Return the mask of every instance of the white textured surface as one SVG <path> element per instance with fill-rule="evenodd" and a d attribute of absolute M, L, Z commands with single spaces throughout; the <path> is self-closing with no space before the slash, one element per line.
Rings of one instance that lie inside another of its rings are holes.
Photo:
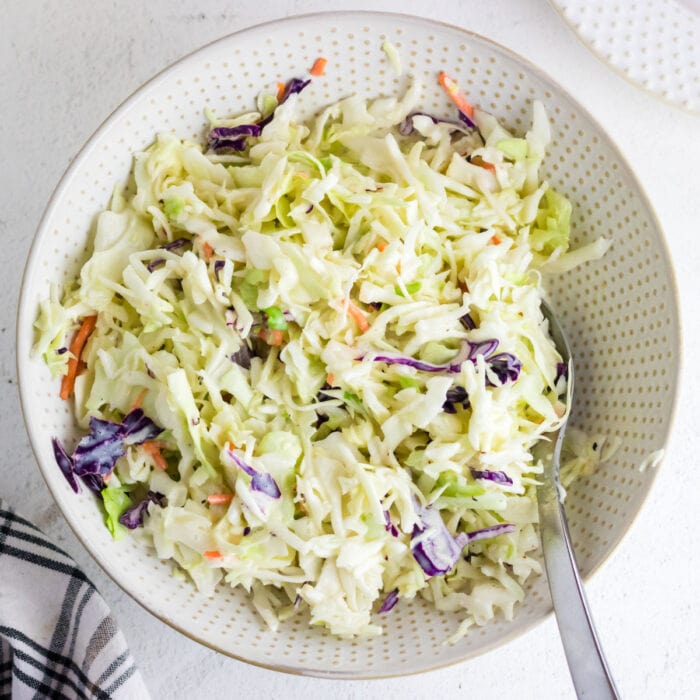
<path fill-rule="evenodd" d="M 634 83 L 667 101 L 700 115 L 700 3 L 696 0 L 624 0 L 617 2 L 610 0 L 550 0 L 580 39 L 598 56 Z"/>
<path fill-rule="evenodd" d="M 3 382 L 2 427 L 6 457 L 0 470 L 0 492 L 60 541 L 78 559 L 113 606 L 155 697 L 271 697 L 390 697 L 469 696 L 572 697 L 555 625 L 551 620 L 512 644 L 455 668 L 410 679 L 375 682 L 332 682 L 288 677 L 239 664 L 189 642 L 145 613 L 102 574 L 65 526 L 35 468 L 18 412 L 14 381 L 13 315 L 21 268 L 44 203 L 69 160 L 102 119 L 137 86 L 165 65 L 209 40 L 251 24 L 285 14 L 330 8 L 326 2 L 269 2 L 263 9 L 218 2 L 181 3 L 176 10 L 169 2 L 98 4 L 69 1 L 54 6 L 14 2 L 5 3 L 0 48 L 0 150 L 5 158 L 0 177 L 0 227 L 7 249 L 0 285 L 6 301 L 0 322 L 0 370 Z M 450 3 L 441 18 L 485 34 L 520 52 L 550 73 L 594 112 L 622 149 L 650 194 L 669 238 L 684 305 L 686 370 L 674 440 L 652 495 L 628 538 L 588 588 L 601 637 L 623 693 L 629 697 L 694 697 L 700 692 L 696 656 L 700 635 L 700 612 L 693 579 L 699 565 L 699 538 L 691 516 L 700 484 L 693 454 L 694 418 L 698 411 L 698 374 L 691 363 L 700 348 L 692 313 L 700 295 L 694 209 L 700 182 L 690 167 L 700 156 L 697 119 L 671 110 L 638 92 L 601 66 L 574 40 L 546 3 L 501 1 L 477 9 L 468 3 Z M 421 13 L 420 2 L 374 2 L 366 8 Z"/>

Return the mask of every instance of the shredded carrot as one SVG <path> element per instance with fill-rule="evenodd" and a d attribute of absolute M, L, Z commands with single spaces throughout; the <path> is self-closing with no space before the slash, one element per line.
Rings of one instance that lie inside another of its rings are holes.
<path fill-rule="evenodd" d="M 265 328 L 259 331 L 258 336 L 269 345 L 273 347 L 278 347 L 282 346 L 284 335 L 282 330 Z"/>
<path fill-rule="evenodd" d="M 236 449 L 236 445 L 233 442 L 229 441 L 227 443 L 227 449 L 230 451 Z"/>
<path fill-rule="evenodd" d="M 501 242 L 501 238 L 496 234 L 495 234 L 489 239 L 488 244 L 491 245 L 499 245 Z"/>
<path fill-rule="evenodd" d="M 470 159 L 471 163 L 478 166 L 488 170 L 495 175 L 496 171 L 495 165 L 489 162 L 485 161 L 479 156 L 475 156 Z"/>
<path fill-rule="evenodd" d="M 276 97 L 278 102 L 281 102 L 284 96 L 284 95 L 286 88 L 284 83 L 282 82 L 277 82 L 277 93 Z"/>
<path fill-rule="evenodd" d="M 473 116 L 473 106 L 469 103 L 464 95 L 460 90 L 456 80 L 443 71 L 439 74 L 438 81 L 441 86 L 445 91 L 450 99 L 464 115 L 471 119 Z"/>
<path fill-rule="evenodd" d="M 155 441 L 146 441 L 142 443 L 142 447 L 147 454 L 152 458 L 155 466 L 159 469 L 164 471 L 168 469 L 168 464 L 161 452 L 161 447 L 159 443 Z"/>
<path fill-rule="evenodd" d="M 68 362 L 68 370 L 61 383 L 60 395 L 61 399 L 66 400 L 73 394 L 76 376 L 77 376 L 80 357 L 85 344 L 95 327 L 97 315 L 85 317 L 69 349 L 72 356 Z"/>
<path fill-rule="evenodd" d="M 327 63 L 327 59 L 322 57 L 318 57 L 315 61 L 310 71 L 310 75 L 317 77 L 323 76 L 324 74 Z"/>
<path fill-rule="evenodd" d="M 131 411 L 135 410 L 141 407 L 144 398 L 146 393 L 147 393 L 147 389 L 144 388 L 137 396 L 130 408 L 130 412 Z"/>
<path fill-rule="evenodd" d="M 206 242 L 202 242 L 202 247 L 204 255 L 206 261 L 209 261 L 212 257 L 214 253 L 214 251 L 212 247 L 209 243 Z"/>
<path fill-rule="evenodd" d="M 217 559 L 222 557 L 221 551 L 217 550 L 208 550 L 203 553 L 203 556 L 208 559 Z"/>
<path fill-rule="evenodd" d="M 384 241 L 380 241 L 376 246 L 377 249 L 381 252 L 383 252 L 388 246 L 388 244 Z"/>
<path fill-rule="evenodd" d="M 226 504 L 230 503 L 233 499 L 233 494 L 219 493 L 211 494 L 206 498 L 208 502 L 213 505 Z"/>
<path fill-rule="evenodd" d="M 268 341 L 271 346 L 278 347 L 282 345 L 283 339 L 283 331 L 276 329 L 270 329 L 270 338 Z"/>
<path fill-rule="evenodd" d="M 356 305 L 349 301 L 347 303 L 343 301 L 343 305 L 346 306 L 348 312 L 356 322 L 359 328 L 362 333 L 366 332 L 371 327 L 365 315 Z"/>
<path fill-rule="evenodd" d="M 326 377 L 326 381 L 330 386 L 334 386 L 335 384 L 335 378 L 333 374 L 332 373 L 328 373 Z"/>

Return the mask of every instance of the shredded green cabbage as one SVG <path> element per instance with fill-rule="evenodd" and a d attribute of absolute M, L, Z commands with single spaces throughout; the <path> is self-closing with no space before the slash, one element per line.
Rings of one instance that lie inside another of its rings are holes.
<path fill-rule="evenodd" d="M 169 469 L 159 470 L 149 450 L 131 446 L 103 492 L 109 528 L 124 535 L 117 519 L 127 505 L 123 488 L 139 484 L 166 497 L 165 507 L 151 507 L 142 532 L 161 559 L 173 559 L 206 596 L 219 584 L 245 587 L 270 627 L 307 608 L 312 622 L 342 636 L 381 634 L 381 616 L 372 614 L 386 594 L 397 589 L 401 599 L 423 594 L 440 610 L 459 612 L 463 620 L 452 641 L 500 613 L 510 620 L 528 577 L 539 572 L 535 486 L 542 467 L 530 456 L 533 444 L 560 420 L 556 372 L 559 359 L 540 311 L 542 266 L 568 263 L 571 204 L 538 175 L 550 135 L 544 108 L 535 102 L 532 129 L 518 139 L 486 112 L 475 110 L 476 131 L 460 130 L 422 115 L 410 116 L 421 100 L 421 86 L 414 81 L 401 99 L 349 97 L 327 107 L 307 124 L 296 119 L 297 94 L 282 102 L 263 98 L 257 112 L 211 122 L 224 128 L 256 122 L 274 110 L 273 119 L 237 153 L 219 154 L 165 132 L 134 160 L 134 193 L 117 193 L 97 224 L 93 251 L 76 281 L 41 305 L 36 349 L 56 375 L 65 374 L 68 353 L 57 353 L 84 315 L 98 313 L 97 325 L 82 357 L 88 369 L 76 379 L 76 416 L 85 429 L 90 417 L 109 419 L 126 414 L 139 397 L 146 415 L 168 431 L 158 440 Z M 469 544 L 448 575 L 428 577 L 412 554 L 411 535 L 419 520 L 415 503 L 435 505 L 452 534 L 510 523 L 515 531 Z M 516 381 L 498 381 L 483 354 L 452 371 L 433 373 L 373 359 L 387 353 L 438 365 L 450 362 L 465 341 L 475 344 L 491 340 L 522 364 Z M 264 475 L 279 487 L 278 499 L 257 491 L 251 474 Z M 448 409 L 450 391 L 459 386 L 469 398 Z M 504 473 L 502 481 L 474 478 L 473 470 Z M 604 240 L 573 263 L 599 256 L 607 244 Z M 213 494 L 233 494 L 229 504 L 208 503 Z M 413 119 L 413 131 L 406 137 L 398 129 L 405 118 Z M 588 469 L 581 461 L 571 466 L 571 475 Z M 460 322 L 468 314 L 475 328 Z"/>

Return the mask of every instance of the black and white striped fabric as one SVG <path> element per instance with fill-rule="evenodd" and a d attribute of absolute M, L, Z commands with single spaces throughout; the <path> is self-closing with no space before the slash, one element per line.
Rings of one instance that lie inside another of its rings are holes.
<path fill-rule="evenodd" d="M 0 498 L 0 700 L 43 699 L 47 698 L 139 700 L 150 697 L 125 641 L 106 604 L 89 580 L 70 557 L 52 543 L 33 525 L 16 514 Z"/>

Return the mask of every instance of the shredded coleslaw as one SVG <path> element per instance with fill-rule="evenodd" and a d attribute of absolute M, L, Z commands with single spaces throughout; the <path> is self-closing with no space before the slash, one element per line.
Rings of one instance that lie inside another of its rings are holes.
<path fill-rule="evenodd" d="M 261 95 L 256 111 L 221 120 L 213 114 L 206 146 L 164 133 L 134 160 L 134 192 L 117 188 L 108 209 L 99 216 L 92 253 L 74 282 L 52 292 L 39 311 L 36 349 L 57 378 L 83 362 L 71 385 L 77 421 L 88 433 L 72 454 L 55 440 L 56 460 L 77 489 L 80 480 L 103 498 L 106 522 L 116 539 L 131 530 L 151 542 L 159 559 L 172 559 L 207 596 L 220 584 L 244 587 L 270 628 L 306 609 L 311 621 L 341 636 L 375 636 L 393 607 L 420 593 L 441 610 L 458 612 L 463 620 L 452 641 L 500 613 L 510 620 L 529 576 L 540 573 L 535 488 L 542 466 L 532 460 L 531 447 L 560 421 L 565 381 L 540 308 L 542 271 L 556 271 L 601 256 L 609 243 L 604 239 L 577 251 L 568 252 L 571 204 L 539 176 L 550 135 L 544 106 L 534 102 L 532 126 L 523 138 L 510 133 L 491 115 L 475 107 L 451 121 L 418 111 L 423 87 L 414 79 L 401 98 L 344 98 L 302 123 L 296 107 L 310 81 L 292 80 L 276 95 Z M 95 328 L 75 355 L 66 344 L 83 319 L 96 316 Z M 440 74 L 447 90 L 458 89 L 452 77 Z M 586 473 L 581 460 L 567 474 Z M 451 92 L 456 105 L 466 104 L 463 94 Z"/>

